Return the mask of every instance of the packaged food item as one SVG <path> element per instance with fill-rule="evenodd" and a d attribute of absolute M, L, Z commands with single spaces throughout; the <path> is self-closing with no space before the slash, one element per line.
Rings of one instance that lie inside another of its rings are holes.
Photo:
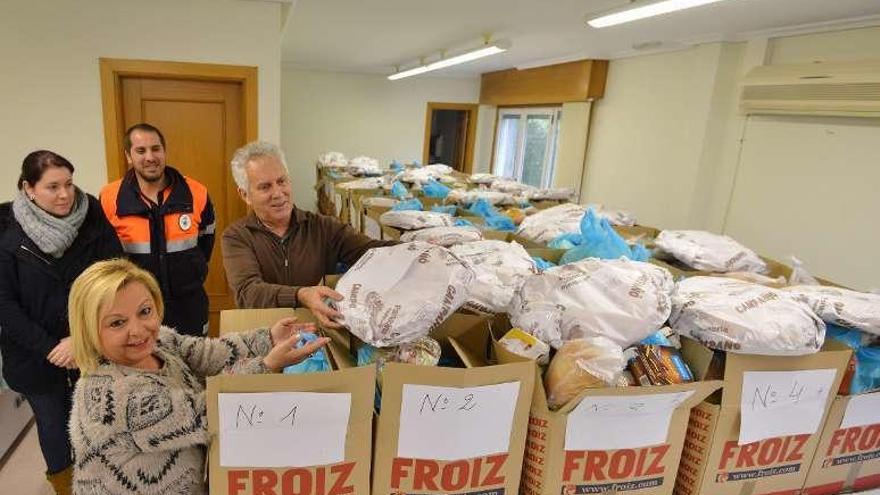
<path fill-rule="evenodd" d="M 658 257 L 665 256 L 670 256 L 690 267 L 697 270 L 725 273 L 730 272 L 744 272 L 767 273 L 768 269 L 766 264 L 756 253 L 729 237 L 704 231 L 682 230 L 665 230 L 660 233 L 655 241 L 656 248 L 655 253 Z"/>
<path fill-rule="evenodd" d="M 729 273 L 710 274 L 713 276 L 725 277 L 774 288 L 781 288 L 786 287 L 788 283 L 784 276 L 773 278 L 758 273 L 748 272 L 727 272 Z"/>
<path fill-rule="evenodd" d="M 612 341 L 603 337 L 592 337 L 568 341 L 559 349 L 551 361 L 544 378 L 549 408 L 555 410 L 572 400 L 586 389 L 607 387 L 615 384 L 625 365 L 625 361 L 621 347 Z"/>
<path fill-rule="evenodd" d="M 638 384 L 642 386 L 659 385 L 670 385 L 694 382 L 693 374 L 681 356 L 679 351 L 673 347 L 657 345 L 639 345 L 627 351 L 628 363 L 627 368 L 631 373 Z"/>
<path fill-rule="evenodd" d="M 548 364 L 549 358 L 550 347 L 545 343 L 518 328 L 514 328 L 509 331 L 499 340 L 499 344 L 512 353 L 534 360 L 540 365 Z"/>
<path fill-rule="evenodd" d="M 571 203 L 564 204 L 541 210 L 525 218 L 521 223 L 516 233 L 535 242 L 546 244 L 565 233 L 577 233 L 580 229 L 581 220 L 586 210 L 583 206 Z"/>
<path fill-rule="evenodd" d="M 522 209 L 516 208 L 509 208 L 505 210 L 502 213 L 511 219 L 515 225 L 519 225 L 526 217 L 525 213 Z"/>
<path fill-rule="evenodd" d="M 387 362 L 405 363 L 426 366 L 437 366 L 441 356 L 441 346 L 436 340 L 430 337 L 423 337 L 415 341 L 386 348 L 378 348 L 365 344 L 359 347 L 357 353 L 357 366 L 375 364 L 377 368 L 377 381 L 381 387 L 382 370 Z"/>
<path fill-rule="evenodd" d="M 345 298 L 335 303 L 338 311 L 343 315 L 341 322 L 359 339 L 376 347 L 388 347 L 416 341 L 424 337 L 468 300 L 469 289 L 474 279 L 474 272 L 467 263 L 445 248 L 422 242 L 413 242 L 368 250 L 338 281 L 336 289 Z"/>
<path fill-rule="evenodd" d="M 589 258 L 577 262 L 552 268 L 527 278 L 513 299 L 509 311 L 512 324 L 559 349 L 565 341 L 586 337 L 603 336 L 623 347 L 628 347 L 653 333 L 665 323 L 670 314 L 673 279 L 668 271 L 656 265 L 626 259 L 604 260 Z"/>
<path fill-rule="evenodd" d="M 372 176 L 382 175 L 382 170 L 379 164 L 378 160 L 365 156 L 358 156 L 348 161 L 347 172 L 353 175 Z"/>
<path fill-rule="evenodd" d="M 727 278 L 706 276 L 687 278 L 678 282 L 672 300 L 672 313 L 669 319 L 672 328 L 682 335 L 692 338 L 713 349 L 739 353 L 766 355 L 803 355 L 817 352 L 824 342 L 826 327 L 806 303 L 798 300 L 789 292 Z"/>
<path fill-rule="evenodd" d="M 860 292 L 837 287 L 809 285 L 801 285 L 788 288 L 785 290 L 810 306 L 816 314 L 826 322 L 844 327 L 855 328 L 876 335 L 880 335 L 880 294 Z"/>

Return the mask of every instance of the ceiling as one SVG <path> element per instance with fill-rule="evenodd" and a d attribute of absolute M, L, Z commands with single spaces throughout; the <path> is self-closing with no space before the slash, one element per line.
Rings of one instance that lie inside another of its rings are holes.
<path fill-rule="evenodd" d="M 366 73 L 393 73 L 395 66 L 413 66 L 422 57 L 436 57 L 442 48 L 453 52 L 477 46 L 485 33 L 510 40 L 513 45 L 508 52 L 437 72 L 437 76 L 474 76 L 484 72 L 515 67 L 526 67 L 586 58 L 611 59 L 642 53 L 680 48 L 701 42 L 744 39 L 761 32 L 799 26 L 818 28 L 832 26 L 838 21 L 848 20 L 865 24 L 880 24 L 880 0 L 730 0 L 663 16 L 597 30 L 586 26 L 585 17 L 627 4 L 628 0 L 294 0 L 283 38 L 282 55 L 284 66 Z"/>

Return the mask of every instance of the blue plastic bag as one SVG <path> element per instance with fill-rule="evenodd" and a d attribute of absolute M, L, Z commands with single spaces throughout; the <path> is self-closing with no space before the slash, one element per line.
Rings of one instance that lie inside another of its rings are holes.
<path fill-rule="evenodd" d="M 398 173 L 403 171 L 405 167 L 405 166 L 396 159 L 391 162 L 390 168 L 393 172 Z"/>
<path fill-rule="evenodd" d="M 852 395 L 880 389 L 880 347 L 864 346 L 864 333 L 856 329 L 845 328 L 832 324 L 827 324 L 826 336 L 842 343 L 853 349 L 856 365 L 849 392 Z"/>
<path fill-rule="evenodd" d="M 392 206 L 391 210 L 396 211 L 421 211 L 424 209 L 423 205 L 419 199 L 413 198 L 414 199 L 404 200 L 399 202 L 393 206 Z"/>
<path fill-rule="evenodd" d="M 451 189 L 432 178 L 429 178 L 426 183 L 422 187 L 422 193 L 427 197 L 432 198 L 445 199 L 448 195 Z"/>
<path fill-rule="evenodd" d="M 560 264 L 565 264 L 591 257 L 603 259 L 616 259 L 624 257 L 637 261 L 647 261 L 651 254 L 643 247 L 631 248 L 621 236 L 612 228 L 606 218 L 598 218 L 591 207 L 586 212 L 581 220 L 580 228 L 581 242 L 576 246 L 565 253 L 560 260 Z"/>
<path fill-rule="evenodd" d="M 531 257 L 535 263 L 537 268 L 541 271 L 543 271 L 556 266 L 555 264 L 542 258 L 538 257 Z"/>
<path fill-rule="evenodd" d="M 405 186 L 399 181 L 395 181 L 392 185 L 390 192 L 393 197 L 400 199 L 402 199 L 408 195 L 409 193 Z"/>
<path fill-rule="evenodd" d="M 445 213 L 450 215 L 455 216 L 457 210 L 457 206 L 453 205 L 435 205 L 430 210 L 434 212 Z"/>
<path fill-rule="evenodd" d="M 563 249 L 567 250 L 579 245 L 582 243 L 582 237 L 580 233 L 562 233 L 548 243 L 548 247 L 554 249 Z"/>
<path fill-rule="evenodd" d="M 668 347 L 673 347 L 673 345 L 664 334 L 659 331 L 653 333 L 639 342 L 639 344 L 644 345 L 654 345 Z"/>
<path fill-rule="evenodd" d="M 468 211 L 480 216 L 484 219 L 485 224 L 489 229 L 501 231 L 516 231 L 516 226 L 511 218 L 501 214 L 485 199 L 481 197 L 468 208 Z"/>
<path fill-rule="evenodd" d="M 283 369 L 283 374 L 300 374 L 329 371 L 331 370 L 330 366 L 323 348 L 316 351 L 310 356 L 298 364 L 288 366 Z M 308 344 L 317 340 L 318 336 L 313 333 L 303 332 L 300 339 L 296 344 L 296 348 L 301 348 Z"/>
<path fill-rule="evenodd" d="M 454 226 L 461 227 L 474 227 L 474 224 L 470 221 L 466 219 L 462 218 L 456 218 L 454 222 Z"/>

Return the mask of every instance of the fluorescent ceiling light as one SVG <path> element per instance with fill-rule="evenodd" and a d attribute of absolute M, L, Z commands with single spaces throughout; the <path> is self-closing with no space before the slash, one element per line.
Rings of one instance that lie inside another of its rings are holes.
<path fill-rule="evenodd" d="M 722 1 L 723 0 L 666 0 L 636 7 L 626 8 L 625 10 L 591 19 L 587 23 L 594 28 L 607 27 L 682 10 L 686 9 L 710 4 Z"/>
<path fill-rule="evenodd" d="M 387 77 L 390 80 L 396 80 L 464 63 L 507 51 L 509 48 L 509 44 L 502 42 L 497 42 L 490 45 L 452 57 L 443 59 L 427 64 L 393 74 Z"/>

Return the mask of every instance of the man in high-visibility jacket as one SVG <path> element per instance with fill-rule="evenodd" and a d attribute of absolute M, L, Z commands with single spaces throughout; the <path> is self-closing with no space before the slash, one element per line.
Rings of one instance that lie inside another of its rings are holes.
<path fill-rule="evenodd" d="M 128 128 L 124 140 L 124 152 L 130 168 L 123 178 L 104 186 L 99 197 L 106 216 L 115 229 L 125 251 L 130 259 L 153 274 L 159 282 L 163 294 L 165 313 L 163 324 L 175 328 L 178 332 L 193 335 L 203 335 L 207 332 L 208 312 L 208 298 L 203 285 L 206 278 L 214 241 L 215 213 L 205 186 L 166 165 L 164 137 L 157 127 L 142 123 Z"/>

